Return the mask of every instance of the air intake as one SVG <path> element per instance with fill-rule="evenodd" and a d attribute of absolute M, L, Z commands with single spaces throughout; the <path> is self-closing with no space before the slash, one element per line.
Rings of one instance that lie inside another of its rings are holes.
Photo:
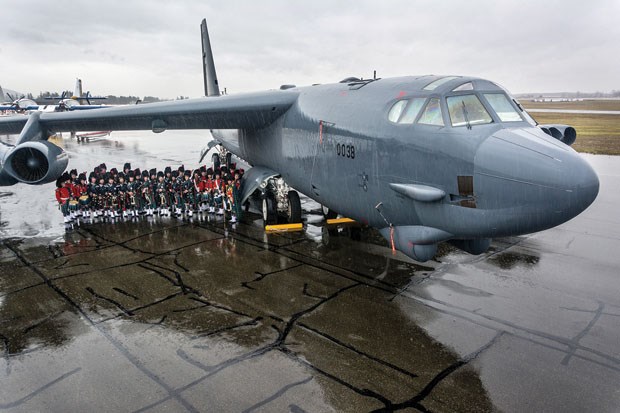
<path fill-rule="evenodd" d="M 24 147 L 22 148 L 17 148 L 11 156 L 11 168 L 20 179 L 27 182 L 36 182 L 41 180 L 46 176 L 49 169 L 49 163 L 47 157 L 42 152 L 37 149 L 29 147 Z"/>

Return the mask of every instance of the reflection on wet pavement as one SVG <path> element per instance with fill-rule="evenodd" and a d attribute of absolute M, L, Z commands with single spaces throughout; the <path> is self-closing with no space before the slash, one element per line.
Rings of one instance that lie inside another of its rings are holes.
<path fill-rule="evenodd" d="M 305 205 L 308 226 L 304 232 L 265 234 L 257 216 L 250 214 L 235 226 L 217 220 L 189 220 L 162 219 L 90 224 L 65 230 L 48 193 L 18 186 L 3 191 L 0 203 L 0 347 L 0 411 L 278 411 L 301 412 L 330 411 L 617 411 L 620 407 L 620 308 L 619 283 L 620 219 L 614 210 L 620 201 L 618 157 L 590 157 L 601 178 L 601 195 L 584 214 L 560 227 L 533 235 L 494 240 L 490 252 L 474 257 L 443 244 L 436 259 L 422 265 L 390 250 L 374 230 L 326 231 L 311 202 Z M 161 168 L 169 159 L 189 163 L 176 144 L 149 136 L 79 147 L 70 141 L 64 143 L 75 155 L 70 166 L 82 170 L 99 162 L 102 150 L 109 163 L 122 164 L 127 154 Z M 196 156 L 202 146 L 202 135 L 185 136 Z"/>
<path fill-rule="evenodd" d="M 3 281 L 0 312 L 4 350 L 5 379 L 3 407 L 33 406 L 80 410 L 94 401 L 66 392 L 78 382 L 81 389 L 96 378 L 108 381 L 120 376 L 127 387 L 140 389 L 140 397 L 126 397 L 107 388 L 93 398 L 109 399 L 104 408 L 126 410 L 181 408 L 188 410 L 288 410 L 307 411 L 340 410 L 363 411 L 383 408 L 441 406 L 440 410 L 455 410 L 474 405 L 479 412 L 493 409 L 475 371 L 467 367 L 468 361 L 437 342 L 406 316 L 392 299 L 424 267 L 359 252 L 348 238 L 335 239 L 324 252 L 302 233 L 270 234 L 266 243 L 257 224 L 249 219 L 231 229 L 222 222 L 208 223 L 170 222 L 151 227 L 147 222 L 127 223 L 113 227 L 98 223 L 67 233 L 63 243 L 52 248 L 43 245 L 26 248 L 20 241 L 5 241 L 2 250 Z M 39 367 L 39 381 L 28 376 L 29 387 L 22 387 L 30 365 Z M 50 406 L 50 394 L 63 394 L 63 398 Z M 45 369 L 38 365 L 45 356 L 53 360 Z"/>

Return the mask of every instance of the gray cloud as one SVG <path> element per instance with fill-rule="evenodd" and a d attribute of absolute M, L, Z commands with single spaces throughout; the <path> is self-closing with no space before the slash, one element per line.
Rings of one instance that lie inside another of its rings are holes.
<path fill-rule="evenodd" d="M 620 89 L 620 56 L 617 52 L 620 33 L 616 20 L 620 12 L 620 2 L 612 0 L 571 1 L 551 0 L 540 2 L 530 0 L 508 1 L 475 0 L 463 1 L 398 0 L 379 2 L 367 0 L 295 2 L 279 0 L 247 1 L 127 1 L 113 0 L 86 2 L 30 0 L 24 3 L 13 3 L 2 11 L 3 38 L 0 50 L 0 84 L 23 91 L 57 90 L 71 88 L 75 77 L 83 77 L 86 88 L 101 94 L 159 95 L 166 98 L 180 95 L 199 96 L 202 91 L 199 33 L 200 19 L 207 16 L 221 83 L 233 92 L 279 87 L 281 83 L 309 84 L 333 82 L 350 75 L 370 76 L 374 68 L 383 77 L 415 74 L 460 74 L 484 77 L 499 82 L 514 92 L 578 90 L 586 91 Z"/>

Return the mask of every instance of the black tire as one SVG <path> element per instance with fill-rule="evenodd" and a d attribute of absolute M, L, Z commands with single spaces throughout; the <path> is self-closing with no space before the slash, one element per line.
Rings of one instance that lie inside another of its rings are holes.
<path fill-rule="evenodd" d="M 302 223 L 302 215 L 301 204 L 300 200 L 299 195 L 296 191 L 289 191 L 287 196 L 288 200 L 288 208 L 287 215 L 288 223 Z"/>
<path fill-rule="evenodd" d="M 228 169 L 230 170 L 232 163 L 232 153 L 228 152 L 227 154 L 226 152 L 225 164 L 227 168 Z"/>
<path fill-rule="evenodd" d="M 325 206 L 322 205 L 321 207 L 323 215 L 326 220 L 329 219 L 333 219 L 337 218 L 338 214 L 337 212 L 330 209 Z"/>
<path fill-rule="evenodd" d="M 270 191 L 263 197 L 262 204 L 262 208 L 264 225 L 272 225 L 277 223 L 277 204 L 274 196 Z"/>
<path fill-rule="evenodd" d="M 214 170 L 214 171 L 220 169 L 220 159 L 219 154 L 215 153 L 212 156 L 212 162 Z"/>

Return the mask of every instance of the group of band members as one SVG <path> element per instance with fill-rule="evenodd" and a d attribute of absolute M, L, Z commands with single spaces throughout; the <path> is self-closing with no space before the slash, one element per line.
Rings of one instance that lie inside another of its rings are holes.
<path fill-rule="evenodd" d="M 203 166 L 193 171 L 187 170 L 182 166 L 175 170 L 168 166 L 164 171 L 132 169 L 130 163 L 125 163 L 122 173 L 115 168 L 108 170 L 104 163 L 92 170 L 87 179 L 86 172 L 79 174 L 75 169 L 65 173 L 57 180 L 56 198 L 63 214 L 65 223 L 70 223 L 81 218 L 86 219 L 99 218 L 110 219 L 157 215 L 166 216 L 173 214 L 177 217 L 192 217 L 194 213 L 224 215 L 235 223 L 243 211 L 240 204 L 242 169 L 237 170 L 233 164 L 229 169 L 225 166 L 215 169 Z"/>

